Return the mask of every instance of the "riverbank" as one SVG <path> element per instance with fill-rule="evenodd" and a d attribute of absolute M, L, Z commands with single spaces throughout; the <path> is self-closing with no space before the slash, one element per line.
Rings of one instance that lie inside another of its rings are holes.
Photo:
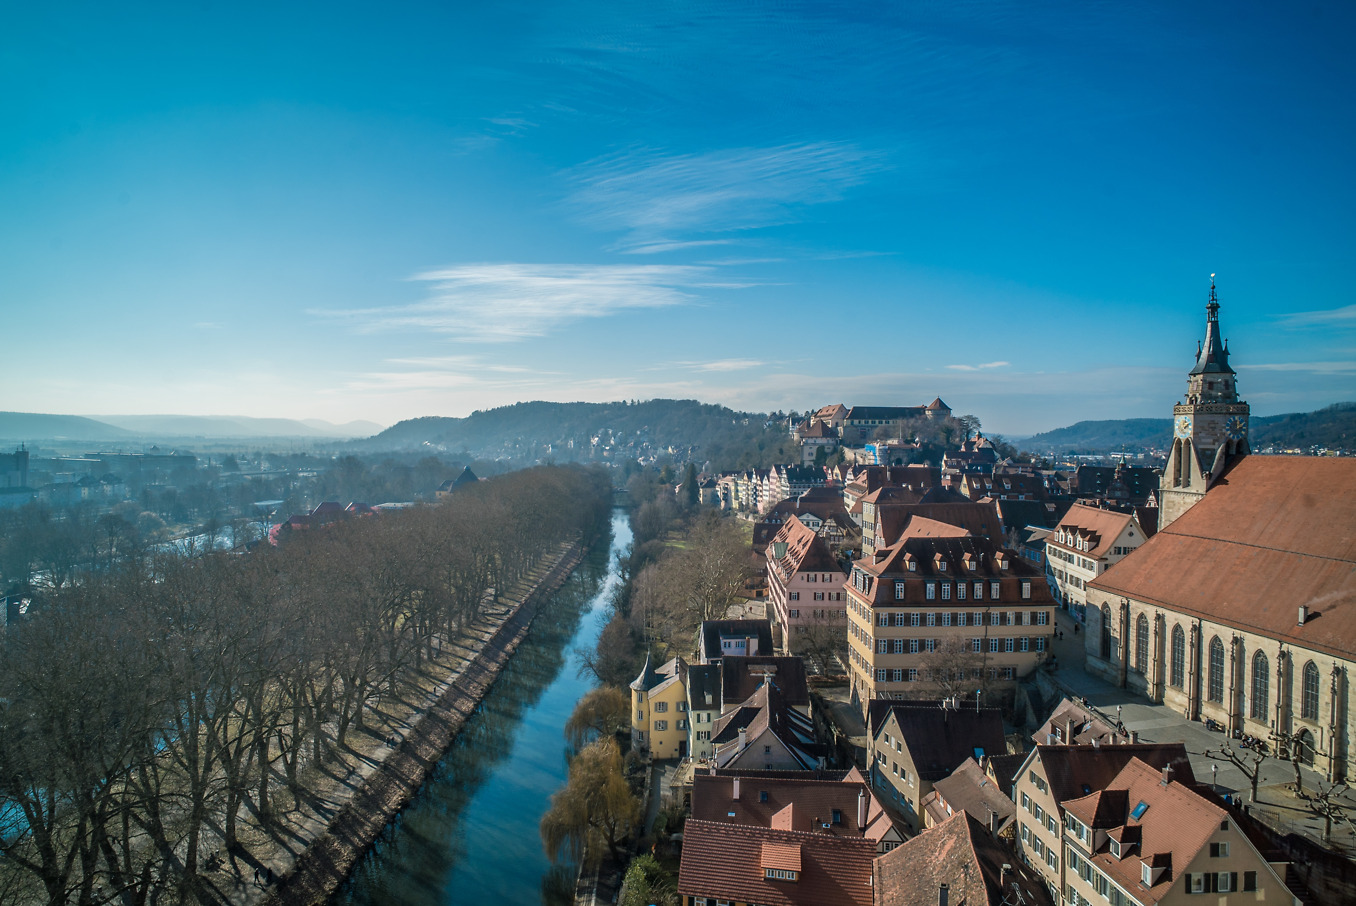
<path fill-rule="evenodd" d="M 280 831 L 246 846 L 247 855 L 223 864 L 215 885 L 223 900 L 242 906 L 309 906 L 326 903 L 381 832 L 417 792 L 526 635 L 539 605 L 564 584 L 586 553 L 574 543 L 543 564 L 442 651 L 422 672 L 425 679 L 437 670 L 441 679 L 417 683 L 395 700 L 365 733 L 356 736 L 341 761 L 313 777 L 299 814 Z"/>

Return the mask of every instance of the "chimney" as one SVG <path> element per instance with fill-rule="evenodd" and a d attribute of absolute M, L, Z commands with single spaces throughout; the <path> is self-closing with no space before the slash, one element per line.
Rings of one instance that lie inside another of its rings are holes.
<path fill-rule="evenodd" d="M 1100 748 L 1100 737 L 1094 736 L 1092 740 L 1092 744 L 1095 750 Z"/>
<path fill-rule="evenodd" d="M 1065 740 L 1067 744 L 1073 744 L 1075 740 L 1075 730 L 1076 722 L 1073 716 L 1069 716 L 1066 721 L 1066 738 Z"/>
<path fill-rule="evenodd" d="M 738 736 L 738 743 L 739 747 L 738 751 L 743 751 L 747 746 L 747 728 L 740 728 Z"/>
<path fill-rule="evenodd" d="M 986 808 L 989 817 L 988 824 L 990 832 L 996 837 L 999 831 L 999 816 L 997 812 L 990 808 Z"/>
<path fill-rule="evenodd" d="M 949 886 L 945 883 L 941 883 L 938 889 L 937 902 L 937 906 L 949 906 Z"/>
<path fill-rule="evenodd" d="M 740 799 L 740 778 L 737 776 L 733 778 L 732 791 L 732 800 L 737 801 Z"/>
<path fill-rule="evenodd" d="M 861 832 L 865 833 L 868 815 L 868 800 L 864 789 L 859 791 L 858 804 L 858 827 Z"/>
<path fill-rule="evenodd" d="M 1130 740 L 1132 744 L 1138 744 L 1138 731 L 1130 731 Z"/>
<path fill-rule="evenodd" d="M 1298 614 L 1297 625 L 1304 626 L 1307 616 L 1307 606 L 1301 604 L 1298 608 Z"/>
<path fill-rule="evenodd" d="M 1162 785 L 1166 786 L 1170 784 L 1172 777 L 1173 770 L 1171 764 L 1166 764 L 1162 770 Z"/>
<path fill-rule="evenodd" d="M 1001 867 L 1000 882 L 1000 887 L 1005 887 L 1007 883 L 1007 878 L 1008 874 L 1012 869 L 1011 863 L 1003 863 Z"/>

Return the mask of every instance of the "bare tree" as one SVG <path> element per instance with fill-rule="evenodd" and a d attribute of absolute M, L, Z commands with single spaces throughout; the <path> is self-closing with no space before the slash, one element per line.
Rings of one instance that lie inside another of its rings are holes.
<path fill-rule="evenodd" d="M 1234 750 L 1226 740 L 1217 750 L 1206 750 L 1205 755 L 1211 759 L 1230 763 L 1243 772 L 1250 784 L 1250 802 L 1257 802 L 1257 792 L 1263 764 L 1268 756 L 1258 748 L 1244 750 L 1245 754 Z"/>
<path fill-rule="evenodd" d="M 930 695 L 935 691 L 939 697 L 959 696 L 963 698 L 971 696 L 983 686 L 986 675 L 986 654 L 975 651 L 972 641 L 967 638 L 947 638 L 936 640 L 933 650 L 920 652 L 919 659 L 922 674 L 920 679 L 928 685 Z"/>
<path fill-rule="evenodd" d="M 846 615 L 834 610 L 814 610 L 809 620 L 793 625 L 789 647 L 792 652 L 804 658 L 815 672 L 826 675 L 838 673 L 847 662 L 848 644 Z"/>
<path fill-rule="evenodd" d="M 1347 785 L 1343 783 L 1330 784 L 1325 790 L 1321 782 L 1316 794 L 1307 800 L 1310 811 L 1325 820 L 1323 843 L 1328 843 L 1331 838 L 1332 827 L 1334 820 L 1347 820 L 1347 804 L 1340 801 L 1340 797 L 1347 791 Z"/>

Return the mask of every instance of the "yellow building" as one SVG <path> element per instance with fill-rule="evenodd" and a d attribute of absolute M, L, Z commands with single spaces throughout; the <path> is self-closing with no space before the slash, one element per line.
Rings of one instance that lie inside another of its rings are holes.
<path fill-rule="evenodd" d="M 678 656 L 654 670 L 648 657 L 640 674 L 630 685 L 632 697 L 632 743 L 635 750 L 648 753 L 655 759 L 686 758 L 689 750 L 689 729 L 687 693 L 687 664 Z"/>

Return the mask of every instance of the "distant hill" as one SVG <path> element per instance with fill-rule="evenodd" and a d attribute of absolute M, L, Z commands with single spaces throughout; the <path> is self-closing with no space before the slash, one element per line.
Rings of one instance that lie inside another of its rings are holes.
<path fill-rule="evenodd" d="M 1172 432 L 1172 418 L 1141 418 L 1137 419 L 1082 421 L 1071 426 L 1040 433 L 1019 442 L 1020 448 L 1033 452 L 1094 452 L 1128 450 L 1138 451 L 1152 449 L 1162 450 L 1170 444 Z"/>
<path fill-rule="evenodd" d="M 130 439 L 133 435 L 127 431 L 107 423 L 79 416 L 32 413 L 0 412 L 0 440 L 6 444 L 41 440 L 106 441 Z"/>
<path fill-rule="evenodd" d="M 1086 453 L 1115 452 L 1124 449 L 1129 452 L 1166 451 L 1171 443 L 1172 419 L 1136 419 L 1087 421 L 1035 435 L 1019 442 L 1019 448 L 1035 453 Z M 1271 447 L 1283 449 L 1313 447 L 1356 450 L 1356 402 L 1344 402 L 1312 412 L 1255 417 L 1250 420 L 1250 445 L 1253 451 Z"/>
<path fill-rule="evenodd" d="M 1270 446 L 1307 448 L 1318 447 L 1356 451 L 1356 401 L 1335 404 L 1309 413 L 1296 413 L 1250 419 L 1251 447 L 1255 450 Z"/>
<path fill-rule="evenodd" d="M 554 459 L 561 462 L 674 456 L 712 462 L 718 468 L 737 468 L 763 464 L 753 461 L 765 453 L 772 463 L 789 436 L 783 425 L 768 427 L 768 415 L 739 412 L 691 400 L 652 400 L 639 402 L 580 403 L 526 402 L 473 413 L 465 418 L 427 417 L 403 421 L 367 440 L 353 442 L 352 446 L 364 450 L 407 450 L 431 448 L 454 452 L 466 451 L 479 458 Z"/>
<path fill-rule="evenodd" d="M 53 440 L 72 442 L 124 442 L 136 440 L 183 439 L 309 438 L 346 440 L 357 437 L 368 437 L 381 431 L 382 427 L 376 423 L 361 421 L 338 425 L 319 420 L 266 419 L 262 418 L 162 415 L 101 416 L 97 419 L 79 416 L 33 413 L 0 412 L 0 444 Z"/>
<path fill-rule="evenodd" d="M 300 420 L 238 416 L 138 415 L 99 416 L 102 421 L 141 436 L 189 438 L 195 437 L 210 438 L 293 437 L 306 438 L 342 438 L 367 437 L 382 430 L 381 426 L 370 422 L 353 422 L 341 427 L 321 420 Z"/>

